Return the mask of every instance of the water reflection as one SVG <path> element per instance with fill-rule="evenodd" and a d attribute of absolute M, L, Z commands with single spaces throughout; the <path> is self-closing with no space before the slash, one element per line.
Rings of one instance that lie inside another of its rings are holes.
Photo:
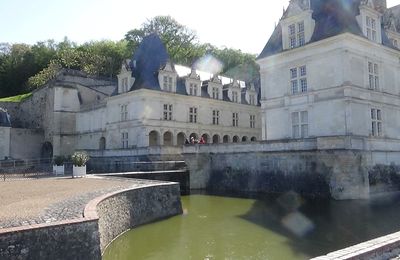
<path fill-rule="evenodd" d="M 102 259 L 255 259 L 305 259 L 323 254 L 379 236 L 400 230 L 400 225 L 397 220 L 400 212 L 400 205 L 397 194 L 367 201 L 338 201 L 305 199 L 292 192 L 281 195 L 270 195 L 261 197 L 257 199 L 248 199 L 216 196 L 198 195 L 186 196 L 182 198 L 183 202 L 184 214 L 159 222 L 139 227 L 126 233 L 109 246 Z"/>

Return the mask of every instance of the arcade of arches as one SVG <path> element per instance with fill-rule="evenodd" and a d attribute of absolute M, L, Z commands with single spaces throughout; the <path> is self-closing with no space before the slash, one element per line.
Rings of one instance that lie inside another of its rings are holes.
<path fill-rule="evenodd" d="M 200 140 L 201 136 L 207 144 L 214 143 L 212 144 L 223 143 L 228 143 L 232 142 L 236 143 L 241 142 L 249 142 L 249 141 L 253 142 L 257 141 L 257 138 L 253 136 L 245 136 L 232 135 L 234 136 L 226 135 L 220 136 L 219 134 L 215 134 L 211 136 L 209 134 L 205 133 L 201 135 L 194 133 L 187 134 L 183 132 L 179 132 L 176 136 L 171 131 L 167 131 L 162 134 L 155 130 L 151 130 L 148 135 L 148 140 L 149 146 L 167 146 L 184 145 L 186 140 L 190 141 L 193 137 L 194 140 Z"/>

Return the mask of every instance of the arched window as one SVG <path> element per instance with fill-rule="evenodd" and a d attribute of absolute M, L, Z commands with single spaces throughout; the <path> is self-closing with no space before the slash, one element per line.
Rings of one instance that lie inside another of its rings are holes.
<path fill-rule="evenodd" d="M 216 134 L 216 135 L 213 136 L 213 138 L 212 142 L 215 144 L 216 143 L 220 143 L 220 136 Z"/>
<path fill-rule="evenodd" d="M 230 137 L 228 135 L 224 135 L 226 136 L 223 136 L 223 143 L 227 143 L 230 142 Z"/>
<path fill-rule="evenodd" d="M 99 141 L 99 149 L 101 150 L 105 150 L 106 148 L 106 141 L 105 137 L 101 137 Z"/>
<path fill-rule="evenodd" d="M 243 136 L 242 138 L 242 142 L 247 142 L 248 141 L 248 137 L 247 136 Z"/>
<path fill-rule="evenodd" d="M 257 141 L 256 137 L 252 137 L 251 140 L 253 142 Z"/>
<path fill-rule="evenodd" d="M 234 144 L 235 143 L 239 142 L 239 137 L 238 136 L 234 136 L 233 139 Z"/>
<path fill-rule="evenodd" d="M 171 132 L 168 131 L 164 133 L 163 137 L 163 141 L 165 146 L 172 146 L 173 144 L 173 139 L 172 141 L 173 137 L 172 139 L 173 136 Z"/>
<path fill-rule="evenodd" d="M 149 146 L 158 146 L 159 144 L 159 133 L 156 131 L 154 130 L 149 133 Z"/>
<path fill-rule="evenodd" d="M 183 132 L 179 132 L 181 133 L 178 133 L 177 138 L 177 145 L 183 145 L 185 142 L 185 138 L 186 140 L 185 134 Z"/>

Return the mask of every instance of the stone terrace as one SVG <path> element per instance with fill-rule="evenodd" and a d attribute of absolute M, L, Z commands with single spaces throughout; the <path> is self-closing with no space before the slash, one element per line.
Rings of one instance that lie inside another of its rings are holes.
<path fill-rule="evenodd" d="M 0 228 L 6 228 L 56 222 L 64 220 L 69 220 L 83 217 L 83 211 L 87 203 L 97 197 L 112 192 L 129 188 L 141 187 L 143 184 L 160 183 L 156 181 L 116 178 L 109 178 L 91 177 L 75 179 L 64 177 L 58 178 L 31 179 L 25 180 L 11 180 L 0 183 Z"/>

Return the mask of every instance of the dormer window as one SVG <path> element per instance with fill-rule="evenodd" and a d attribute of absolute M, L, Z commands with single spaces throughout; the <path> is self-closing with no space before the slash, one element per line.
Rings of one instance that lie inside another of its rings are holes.
<path fill-rule="evenodd" d="M 368 39 L 373 41 L 376 42 L 377 40 L 377 32 L 376 28 L 377 28 L 376 24 L 377 24 L 375 19 L 368 16 L 366 16 L 366 21 L 367 37 Z"/>
<path fill-rule="evenodd" d="M 173 83 L 172 79 L 173 80 L 171 76 L 163 76 L 163 90 L 171 92 L 173 91 L 172 86 L 172 81 Z"/>
<path fill-rule="evenodd" d="M 255 95 L 249 95 L 249 101 L 250 105 L 255 105 Z"/>
<path fill-rule="evenodd" d="M 235 91 L 233 91 L 232 94 L 232 102 L 238 103 L 238 93 Z"/>
<path fill-rule="evenodd" d="M 198 90 L 198 85 L 193 83 L 190 83 L 189 90 L 189 94 L 195 96 L 197 96 Z"/>
<path fill-rule="evenodd" d="M 300 47 L 301 46 L 305 45 L 305 38 L 304 25 L 304 21 L 302 21 L 295 24 L 296 23 L 291 24 L 288 26 L 289 38 L 289 44 L 290 48 Z"/>
<path fill-rule="evenodd" d="M 213 87 L 212 90 L 212 98 L 215 99 L 219 99 L 219 88 L 217 87 Z"/>

